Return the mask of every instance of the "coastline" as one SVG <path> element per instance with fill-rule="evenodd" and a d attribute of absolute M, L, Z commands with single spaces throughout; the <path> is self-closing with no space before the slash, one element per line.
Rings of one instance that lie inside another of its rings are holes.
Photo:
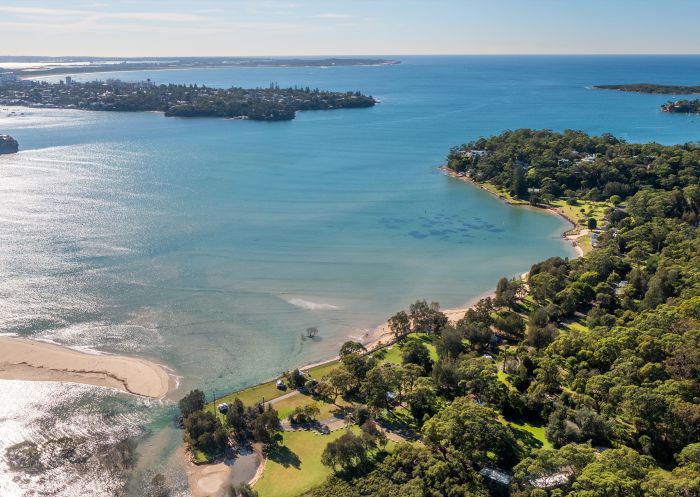
<path fill-rule="evenodd" d="M 589 233 L 559 209 L 552 207 L 533 206 L 515 203 L 466 177 L 459 176 L 443 166 L 439 168 L 452 178 L 464 180 L 497 197 L 513 207 L 534 207 L 554 215 L 558 215 L 572 226 L 561 234 L 562 238 L 571 242 L 579 258 L 585 254 L 577 239 Z M 202 487 L 208 487 L 212 483 L 220 488 L 230 476 L 232 470 L 224 463 L 220 462 L 213 464 L 206 464 L 198 466 L 199 470 L 189 469 L 188 474 L 190 489 L 197 497 L 202 497 Z M 365 346 L 368 352 L 393 345 L 397 341 L 389 328 L 389 320 L 364 333 L 359 341 Z M 480 300 L 488 297 L 495 298 L 495 291 L 491 290 L 473 298 L 462 307 L 443 309 L 442 312 L 447 316 L 450 323 L 454 324 L 460 319 Z M 303 371 L 333 363 L 339 360 L 339 355 L 331 358 L 307 364 L 297 369 Z M 264 472 L 266 459 L 263 455 L 254 478 L 247 482 L 252 486 L 261 478 Z M 276 377 L 245 388 L 239 391 L 240 392 L 274 381 Z M 525 272 L 518 276 L 526 282 L 529 272 Z M 188 456 L 187 464 L 190 469 L 195 465 Z M 202 467 L 211 469 L 205 471 Z"/>
<path fill-rule="evenodd" d="M 467 176 L 462 176 L 449 169 L 445 166 L 439 166 L 438 169 L 448 176 L 455 179 L 464 181 L 498 198 L 507 204 L 514 207 L 533 208 L 561 217 L 572 226 L 561 234 L 561 238 L 570 241 L 577 254 L 577 257 L 584 257 L 584 251 L 579 242 L 580 238 L 589 234 L 589 230 L 581 226 L 560 209 L 552 206 L 534 205 L 527 203 L 514 202 L 510 199 L 498 193 L 493 191 L 476 181 Z"/>
<path fill-rule="evenodd" d="M 24 71 L 20 72 L 19 78 L 22 80 L 34 80 L 50 78 L 58 76 L 73 76 L 87 74 L 99 74 L 126 73 L 159 71 L 182 71 L 198 69 L 235 69 L 240 68 L 244 69 L 253 68 L 313 68 L 352 67 L 382 67 L 387 66 L 400 65 L 402 61 L 391 61 L 363 64 L 346 65 L 308 66 L 280 65 L 237 65 L 223 66 L 219 65 L 203 66 L 179 67 L 162 67 L 131 69 L 113 69 L 109 67 L 102 68 L 94 71 L 61 71 L 56 73 L 33 75 Z"/>
<path fill-rule="evenodd" d="M 221 496 L 227 482 L 231 481 L 234 466 L 231 462 L 223 461 L 218 461 L 210 463 L 198 464 L 194 463 L 190 454 L 183 445 L 181 452 L 182 458 L 186 468 L 190 490 L 195 497 L 211 497 Z M 388 320 L 363 335 L 361 342 L 369 352 L 392 345 L 397 341 L 389 329 Z M 474 298 L 462 307 L 441 310 L 453 324 L 464 316 L 467 311 L 483 298 L 495 296 L 495 291 L 490 291 Z M 254 476 L 247 482 L 251 487 L 263 476 L 267 459 L 260 451 L 257 469 Z M 328 359 L 304 365 L 298 368 L 301 371 L 333 363 L 339 360 L 339 355 Z M 238 391 L 242 391 L 276 380 L 272 378 L 267 380 Z M 526 279 L 528 273 L 523 273 L 520 278 Z M 268 404 L 273 404 L 276 399 L 272 399 Z"/>
<path fill-rule="evenodd" d="M 89 354 L 58 345 L 23 338 L 0 336 L 0 379 L 8 380 L 69 382 L 114 388 L 130 394 L 161 400 L 170 390 L 176 389 L 176 381 L 168 372 L 164 366 L 145 359 L 107 354 Z"/>

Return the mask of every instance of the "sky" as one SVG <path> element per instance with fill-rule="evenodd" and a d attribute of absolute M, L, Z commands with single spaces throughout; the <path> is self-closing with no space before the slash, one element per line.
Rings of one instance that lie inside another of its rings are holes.
<path fill-rule="evenodd" d="M 454 54 L 700 54 L 700 0 L 186 0 L 0 0 L 0 55 L 173 56 L 364 55 Z"/>

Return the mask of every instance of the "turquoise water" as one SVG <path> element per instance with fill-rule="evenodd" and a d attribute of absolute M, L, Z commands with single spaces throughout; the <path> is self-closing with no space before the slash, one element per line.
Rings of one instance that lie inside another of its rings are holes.
<path fill-rule="evenodd" d="M 508 206 L 470 185 L 445 177 L 437 171 L 451 145 L 516 127 L 576 128 L 594 133 L 611 132 L 632 141 L 685 142 L 700 138 L 700 120 L 693 116 L 671 116 L 657 111 L 665 97 L 590 90 L 597 83 L 640 82 L 696 83 L 700 78 L 700 57 L 432 57 L 415 57 L 397 66 L 334 68 L 260 68 L 120 73 L 108 75 L 78 75 L 75 79 L 118 78 L 231 86 L 299 85 L 332 89 L 362 90 L 383 101 L 373 109 L 301 113 L 293 122 L 265 123 L 210 119 L 175 119 L 147 113 L 124 114 L 30 109 L 22 116 L 8 117 L 0 111 L 0 128 L 20 140 L 21 154 L 0 158 L 0 330 L 105 351 L 145 355 L 170 365 L 183 377 L 180 392 L 200 386 L 210 393 L 238 388 L 270 377 L 285 369 L 333 355 L 342 340 L 360 336 L 418 297 L 441 301 L 444 307 L 459 306 L 494 287 L 498 277 L 519 274 L 544 257 L 573 255 L 558 236 L 567 225 L 554 215 Z M 110 424 L 116 431 L 150 423 L 153 435 L 142 448 L 149 461 L 166 462 L 178 433 L 165 429 L 168 408 L 148 403 L 128 406 L 139 416 Z M 104 429 L 105 402 L 86 402 L 91 387 L 78 387 L 83 394 L 57 395 L 57 401 L 86 410 L 80 421 Z M 0 432 L 22 426 L 23 437 L 45 438 L 50 421 L 23 423 L 8 413 L 14 422 L 0 421 Z M 1 495 L 20 495 L 17 484 L 0 475 Z M 318 326 L 322 341 L 302 341 L 300 336 L 308 326 Z M 66 483 L 63 495 L 80 495 L 82 487 Z M 40 402 L 42 393 L 27 389 L 29 401 Z M 0 382 L 0 391 L 16 387 L 17 382 Z"/>

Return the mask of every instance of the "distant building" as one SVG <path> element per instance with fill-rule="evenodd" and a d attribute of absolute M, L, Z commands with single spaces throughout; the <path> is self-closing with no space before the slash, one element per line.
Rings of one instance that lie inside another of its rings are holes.
<path fill-rule="evenodd" d="M 7 83 L 13 83 L 17 82 L 19 78 L 13 73 L 8 71 L 6 72 L 0 72 L 0 85 Z"/>
<path fill-rule="evenodd" d="M 615 293 L 618 297 L 624 293 L 625 287 L 630 283 L 626 280 L 621 280 L 623 281 L 618 282 L 615 289 Z"/>
<path fill-rule="evenodd" d="M 462 157 L 465 158 L 472 158 L 477 157 L 479 158 L 484 157 L 488 155 L 488 151 L 486 150 L 480 150 L 470 149 L 468 150 L 464 150 L 462 153 Z"/>
<path fill-rule="evenodd" d="M 72 77 L 70 76 L 66 76 L 65 79 L 65 83 L 68 85 L 72 84 Z"/>
<path fill-rule="evenodd" d="M 506 486 L 510 485 L 512 478 L 512 476 L 504 471 L 499 469 L 485 467 L 480 470 L 480 475 L 489 481 L 496 484 Z"/>
<path fill-rule="evenodd" d="M 543 489 L 549 489 L 559 487 L 568 484 L 574 472 L 570 466 L 566 468 L 563 468 L 558 472 L 536 478 L 529 482 L 533 487 Z"/>

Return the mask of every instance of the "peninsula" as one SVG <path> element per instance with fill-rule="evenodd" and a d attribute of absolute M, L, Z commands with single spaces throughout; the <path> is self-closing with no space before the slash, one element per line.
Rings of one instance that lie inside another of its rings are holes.
<path fill-rule="evenodd" d="M 19 149 L 18 142 L 12 137 L 8 135 L 4 134 L 0 134 L 0 155 L 17 153 Z"/>
<path fill-rule="evenodd" d="M 662 105 L 660 109 L 664 112 L 673 113 L 695 114 L 700 113 L 700 99 L 689 100 L 670 101 Z"/>
<path fill-rule="evenodd" d="M 628 92 L 651 94 L 687 95 L 688 94 L 700 94 L 700 85 L 693 86 L 691 85 L 669 85 L 642 83 L 636 84 L 624 84 L 602 85 L 597 85 L 593 86 L 594 89 L 613 90 Z"/>
<path fill-rule="evenodd" d="M 254 67 L 330 67 L 394 65 L 401 63 L 396 60 L 373 58 L 353 58 L 335 57 L 331 58 L 237 57 L 148 57 L 126 58 L 83 57 L 5 56 L 0 58 L 0 69 L 4 64 L 10 67 L 20 64 L 25 66 L 14 72 L 21 77 L 32 77 L 65 74 L 154 70 Z"/>
<path fill-rule="evenodd" d="M 578 212 L 597 239 L 588 255 L 573 260 L 553 257 L 533 265 L 524 278 L 500 278 L 493 294 L 454 316 L 444 313 L 438 304 L 419 300 L 392 316 L 386 325 L 393 341 L 388 347 L 372 349 L 352 340 L 342 344 L 337 361 L 281 374 L 281 378 L 208 402 L 200 390 L 191 391 L 180 403 L 186 442 L 195 462 L 226 452 L 233 454 L 250 444 L 260 447 L 265 459 L 249 485 L 238 487 L 236 495 L 275 497 L 442 495 L 527 497 L 557 495 L 608 495 L 611 481 L 624 481 L 634 495 L 653 496 L 641 489 L 662 489 L 657 495 L 681 495 L 700 477 L 697 440 L 698 334 L 700 327 L 700 280 L 698 276 L 700 237 L 700 147 L 693 145 L 630 144 L 611 135 L 590 136 L 582 132 L 519 129 L 451 148 L 446 165 L 452 172 L 503 196 L 541 207 L 560 202 Z M 223 495 L 223 485 L 207 494 Z"/>
<path fill-rule="evenodd" d="M 12 105 L 33 107 L 73 109 L 101 111 L 163 111 L 166 116 L 187 117 L 214 117 L 248 119 L 262 121 L 293 120 L 297 111 L 341 109 L 373 107 L 376 103 L 375 99 L 357 92 L 332 92 L 308 88 L 281 88 L 273 83 L 267 88 L 244 89 L 235 87 L 223 89 L 197 85 L 154 84 L 150 82 L 125 82 L 117 80 L 98 81 L 78 83 L 69 78 L 64 82 L 56 83 L 28 80 L 16 80 L 0 85 L 0 105 Z"/>

